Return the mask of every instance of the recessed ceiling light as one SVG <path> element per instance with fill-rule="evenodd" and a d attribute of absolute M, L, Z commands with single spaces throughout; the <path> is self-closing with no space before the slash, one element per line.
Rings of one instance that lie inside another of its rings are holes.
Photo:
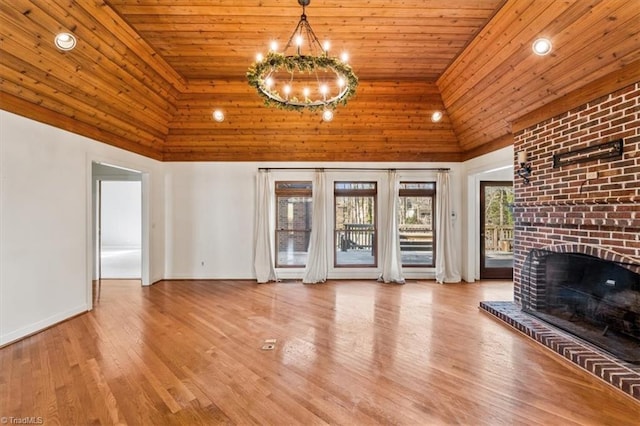
<path fill-rule="evenodd" d="M 328 122 L 332 121 L 334 116 L 333 111 L 329 109 L 325 109 L 322 115 L 323 121 Z"/>
<path fill-rule="evenodd" d="M 215 110 L 213 113 L 213 118 L 216 122 L 220 122 L 224 121 L 224 113 L 220 110 Z"/>
<path fill-rule="evenodd" d="M 74 35 L 70 33 L 63 32 L 56 35 L 54 41 L 57 48 L 64 51 L 69 51 L 75 48 L 77 41 Z"/>
<path fill-rule="evenodd" d="M 551 41 L 545 38 L 539 38 L 533 42 L 532 47 L 533 52 L 537 55 L 542 56 L 549 54 L 551 52 L 552 46 Z"/>
<path fill-rule="evenodd" d="M 443 113 L 440 111 L 434 111 L 432 114 L 431 118 L 432 122 L 439 122 L 443 117 Z"/>

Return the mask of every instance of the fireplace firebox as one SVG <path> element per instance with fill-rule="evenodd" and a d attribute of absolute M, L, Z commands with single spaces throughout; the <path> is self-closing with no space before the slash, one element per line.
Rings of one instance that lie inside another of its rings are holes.
<path fill-rule="evenodd" d="M 523 267 L 522 280 L 523 288 L 529 291 L 523 292 L 522 305 L 523 311 L 539 318 L 601 348 L 627 362 L 640 365 L 640 264 L 612 261 L 580 253 L 562 253 L 541 249 L 534 249 L 529 254 Z"/>

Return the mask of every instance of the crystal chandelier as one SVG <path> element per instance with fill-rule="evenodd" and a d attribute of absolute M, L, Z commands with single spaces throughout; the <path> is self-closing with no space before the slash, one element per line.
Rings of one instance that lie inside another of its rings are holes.
<path fill-rule="evenodd" d="M 322 110 L 322 116 L 325 121 L 331 121 L 334 109 L 339 105 L 345 105 L 350 97 L 354 95 L 358 80 L 347 61 L 347 57 L 344 53 L 341 59 L 328 55 L 329 46 L 328 42 L 321 44 L 308 22 L 304 8 L 310 4 L 310 0 L 297 0 L 302 7 L 302 14 L 298 23 L 283 50 L 280 53 L 276 42 L 272 42 L 269 51 L 266 55 L 258 54 L 256 60 L 250 67 L 247 73 L 249 84 L 254 87 L 267 105 L 287 110 L 300 111 L 308 110 L 313 111 Z"/>

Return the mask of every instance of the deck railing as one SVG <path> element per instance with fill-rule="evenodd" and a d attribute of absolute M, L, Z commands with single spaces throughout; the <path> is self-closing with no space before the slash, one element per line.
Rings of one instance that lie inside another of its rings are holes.
<path fill-rule="evenodd" d="M 372 225 L 354 224 L 345 224 L 342 229 L 336 230 L 336 244 L 339 250 L 344 252 L 351 250 L 369 250 L 373 253 L 375 250 L 375 230 Z M 433 251 L 433 233 L 430 228 L 422 225 L 404 225 L 399 227 L 400 239 L 400 247 L 402 251 Z"/>
<path fill-rule="evenodd" d="M 342 229 L 336 230 L 336 243 L 341 251 L 356 250 L 370 250 L 373 252 L 375 249 L 375 230 L 372 225 L 362 224 L 344 224 Z"/>
<path fill-rule="evenodd" d="M 420 224 L 405 224 L 399 226 L 400 247 L 401 251 L 422 252 L 423 251 L 433 251 L 433 233 L 431 226 L 427 226 Z"/>
<path fill-rule="evenodd" d="M 511 252 L 513 248 L 513 225 L 485 225 L 485 250 Z"/>

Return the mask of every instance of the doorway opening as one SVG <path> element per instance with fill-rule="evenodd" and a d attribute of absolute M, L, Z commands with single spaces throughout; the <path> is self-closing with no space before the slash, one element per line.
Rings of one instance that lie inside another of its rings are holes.
<path fill-rule="evenodd" d="M 142 252 L 141 207 L 141 181 L 114 181 L 100 180 L 99 185 L 99 203 L 100 207 L 98 225 L 100 259 L 99 272 L 99 279 L 141 279 Z"/>
<path fill-rule="evenodd" d="M 125 280 L 143 284 L 145 246 L 143 239 L 143 213 L 144 207 L 143 202 L 144 180 L 141 172 L 116 166 L 92 162 L 93 222 L 93 302 L 99 301 L 103 280 Z"/>
<path fill-rule="evenodd" d="M 514 229 L 513 208 L 514 198 L 513 183 L 509 181 L 480 181 L 480 279 L 513 279 L 513 233 Z"/>

